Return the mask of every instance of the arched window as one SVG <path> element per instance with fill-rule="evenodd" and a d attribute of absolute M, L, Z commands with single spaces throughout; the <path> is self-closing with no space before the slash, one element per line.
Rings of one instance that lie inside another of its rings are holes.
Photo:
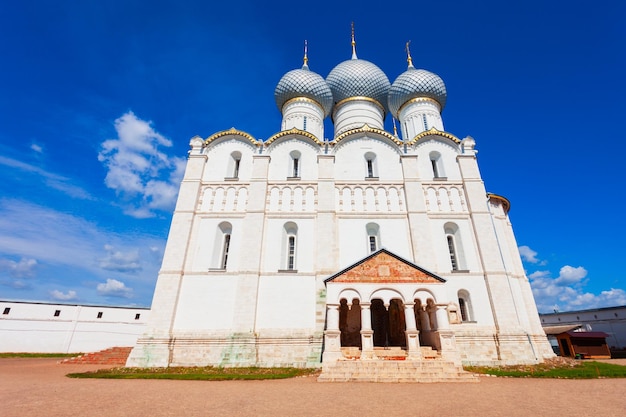
<path fill-rule="evenodd" d="M 377 167 L 376 156 L 373 152 L 368 152 L 364 155 L 365 159 L 366 177 L 367 178 L 378 178 L 378 172 Z"/>
<path fill-rule="evenodd" d="M 305 115 L 303 118 L 303 130 L 306 131 L 307 129 L 307 118 Z"/>
<path fill-rule="evenodd" d="M 374 223 L 368 223 L 366 226 L 367 237 L 367 241 L 369 252 L 372 253 L 376 251 L 380 248 L 380 229 L 378 224 Z"/>
<path fill-rule="evenodd" d="M 221 222 L 218 226 L 215 239 L 213 260 L 212 265 L 214 265 L 213 269 L 226 270 L 227 268 L 231 244 L 232 226 L 229 222 Z"/>
<path fill-rule="evenodd" d="M 292 151 L 290 154 L 290 173 L 289 177 L 292 178 L 298 178 L 300 177 L 301 167 L 301 155 L 299 151 Z"/>
<path fill-rule="evenodd" d="M 228 172 L 229 176 L 227 176 L 227 178 L 236 179 L 239 177 L 239 173 L 241 160 L 241 153 L 237 151 L 231 153 L 231 157 L 228 166 Z"/>
<path fill-rule="evenodd" d="M 462 322 L 467 322 L 472 321 L 472 317 L 471 304 L 469 293 L 465 290 L 458 290 L 458 300 L 460 313 Z"/>
<path fill-rule="evenodd" d="M 286 222 L 283 228 L 283 257 L 282 264 L 284 270 L 295 271 L 297 264 L 297 234 L 298 228 L 296 224 L 292 222 Z"/>
<path fill-rule="evenodd" d="M 424 128 L 424 130 L 428 130 L 428 126 L 427 117 L 425 113 L 423 114 L 422 115 L 422 120 Z"/>
<path fill-rule="evenodd" d="M 447 242 L 449 254 L 451 262 L 452 270 L 455 271 L 459 269 L 457 256 L 455 244 L 453 235 L 447 235 L 446 238 L 447 238 Z"/>
<path fill-rule="evenodd" d="M 444 226 L 444 231 L 446 238 L 446 242 L 450 260 L 452 271 L 457 271 L 466 270 L 466 266 L 462 243 L 458 226 L 453 223 L 446 223 Z"/>
<path fill-rule="evenodd" d="M 440 179 L 445 179 L 445 175 L 441 155 L 439 152 L 434 151 L 429 154 L 429 157 L 433 173 L 433 178 Z"/>

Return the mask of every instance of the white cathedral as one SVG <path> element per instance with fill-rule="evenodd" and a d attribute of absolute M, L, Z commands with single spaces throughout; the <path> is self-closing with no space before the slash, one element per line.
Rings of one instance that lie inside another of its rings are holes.
<path fill-rule="evenodd" d="M 325 79 L 308 68 L 306 48 L 303 67 L 285 73 L 275 89 L 275 101 L 282 114 L 281 130 L 263 142 L 233 127 L 204 139 L 194 136 L 172 221 L 146 332 L 140 337 L 129 358 L 127 366 L 257 366 L 330 367 L 341 362 L 391 361 L 420 362 L 439 359 L 455 364 L 502 365 L 540 362 L 554 355 L 540 324 L 533 295 L 523 268 L 508 214 L 510 206 L 508 199 L 487 192 L 478 167 L 474 138 L 461 139 L 445 131 L 441 113 L 447 98 L 445 83 L 434 73 L 414 67 L 407 47 L 408 68 L 392 83 L 377 65 L 357 57 L 353 36 L 352 58 L 338 64 Z M 399 122 L 401 136 L 383 129 L 388 112 Z M 324 120 L 330 115 L 334 128 L 332 139 L 325 139 Z"/>

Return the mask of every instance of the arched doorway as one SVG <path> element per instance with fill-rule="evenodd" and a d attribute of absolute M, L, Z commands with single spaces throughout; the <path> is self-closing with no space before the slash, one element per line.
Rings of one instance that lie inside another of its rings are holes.
<path fill-rule="evenodd" d="M 373 299 L 371 302 L 371 322 L 373 333 L 373 343 L 375 347 L 388 347 L 393 346 L 406 348 L 406 325 L 404 313 L 404 303 L 399 299 L 394 299 L 390 300 L 389 307 L 385 307 L 384 302 L 380 299 Z"/>
<path fill-rule="evenodd" d="M 438 349 L 438 336 L 434 336 L 437 329 L 436 314 L 436 306 L 434 301 L 431 297 L 427 298 L 425 303 L 419 298 L 415 298 L 414 303 L 414 312 L 417 330 L 419 331 L 419 342 L 420 346 L 429 346 L 434 349 Z"/>
<path fill-rule="evenodd" d="M 343 298 L 340 300 L 339 315 L 340 342 L 342 347 L 357 347 L 361 348 L 362 345 L 360 332 L 361 328 L 361 307 L 358 299 L 352 299 L 352 305 L 348 305 L 347 299 Z"/>

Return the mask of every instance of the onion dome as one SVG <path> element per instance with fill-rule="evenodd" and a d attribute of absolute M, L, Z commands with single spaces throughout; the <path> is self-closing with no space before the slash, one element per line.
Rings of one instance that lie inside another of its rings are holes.
<path fill-rule="evenodd" d="M 324 112 L 325 117 L 330 113 L 333 102 L 332 92 L 324 78 L 318 74 L 309 70 L 306 53 L 304 59 L 304 64 L 301 69 L 297 69 L 287 72 L 280 80 L 275 89 L 274 95 L 277 106 L 281 112 L 284 105 L 287 101 L 295 98 L 304 97 L 313 100 L 320 105 Z"/>
<path fill-rule="evenodd" d="M 390 83 L 387 77 L 379 67 L 368 61 L 354 58 L 345 61 L 337 65 L 329 74 L 326 80 L 332 92 L 335 102 L 339 102 L 348 98 L 361 96 L 373 99 L 386 108 L 387 96 L 390 87 Z"/>
<path fill-rule="evenodd" d="M 444 107 L 447 99 L 447 93 L 445 85 L 442 79 L 437 75 L 431 72 L 421 69 L 417 69 L 413 66 L 411 57 L 409 52 L 408 59 L 408 69 L 395 80 L 389 91 L 388 100 L 389 108 L 394 117 L 398 118 L 399 109 L 407 102 L 412 99 L 424 97 L 433 99 L 439 103 L 441 111 Z"/>
<path fill-rule="evenodd" d="M 379 67 L 368 61 L 357 58 L 356 51 L 356 43 L 354 37 L 354 25 L 352 28 L 352 59 L 344 61 L 333 68 L 327 77 L 326 80 L 332 92 L 335 103 L 354 97 L 366 97 L 375 100 L 386 109 L 387 105 L 387 95 L 390 87 L 390 83 L 387 77 Z"/>

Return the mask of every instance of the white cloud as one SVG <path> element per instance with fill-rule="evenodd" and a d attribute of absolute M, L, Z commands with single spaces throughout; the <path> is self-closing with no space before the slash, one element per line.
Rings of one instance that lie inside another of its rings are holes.
<path fill-rule="evenodd" d="M 52 299 L 60 301 L 67 301 L 74 300 L 78 299 L 76 291 L 70 290 L 66 293 L 61 292 L 63 291 L 56 290 L 52 290 L 49 294 Z"/>
<path fill-rule="evenodd" d="M 32 143 L 34 144 L 31 144 L 30 149 L 37 153 L 41 154 L 43 153 L 43 149 L 40 145 L 36 144 Z"/>
<path fill-rule="evenodd" d="M 155 210 L 171 210 L 174 205 L 185 162 L 184 158 L 170 156 L 158 149 L 162 147 L 172 147 L 172 142 L 153 129 L 150 122 L 139 119 L 132 112 L 128 112 L 115 121 L 115 127 L 118 137 L 114 139 L 108 139 L 101 144 L 101 151 L 97 157 L 108 170 L 105 180 L 106 186 L 114 190 L 125 202 L 124 213 L 137 218 L 153 217 Z"/>
<path fill-rule="evenodd" d="M 8 273 L 11 277 L 16 278 L 32 278 L 35 274 L 35 269 L 37 265 L 37 260 L 30 258 L 21 258 L 18 262 L 8 259 L 0 259 L 0 271 Z"/>
<path fill-rule="evenodd" d="M 531 263 L 537 263 L 540 261 L 537 257 L 537 252 L 533 250 L 528 246 L 521 246 L 518 248 L 521 256 L 524 261 Z"/>
<path fill-rule="evenodd" d="M 128 279 L 132 280 L 133 296 L 142 298 L 142 302 L 149 303 L 152 296 L 152 290 L 158 274 L 165 237 L 143 234 L 129 230 L 121 234 L 99 226 L 80 217 L 16 199 L 0 199 L 0 258 L 5 272 L 0 275 L 0 285 L 19 290 L 29 290 L 32 298 L 46 299 L 53 288 L 45 288 L 45 283 L 36 281 L 36 277 L 25 279 L 15 278 L 9 275 L 8 270 L 27 276 L 29 271 L 26 267 L 31 265 L 33 271 L 45 270 L 49 274 L 63 273 L 58 278 L 63 278 L 65 286 L 72 287 L 81 294 L 81 300 L 96 303 L 103 302 L 96 299 L 90 299 L 77 287 L 95 288 L 94 282 L 103 282 L 108 278 L 122 279 L 116 273 L 133 272 Z M 5 292 L 3 296 L 8 297 L 10 293 Z M 36 266 L 31 260 L 36 260 Z"/>
<path fill-rule="evenodd" d="M 19 170 L 26 173 L 36 175 L 39 180 L 43 179 L 48 187 L 52 188 L 74 198 L 86 200 L 93 200 L 94 198 L 85 190 L 74 184 L 74 180 L 45 170 L 37 166 L 14 159 L 6 157 L 0 155 L 0 164 L 10 168 Z M 28 182 L 33 179 L 28 178 Z"/>
<path fill-rule="evenodd" d="M 107 279 L 105 283 L 101 283 L 97 285 L 97 290 L 98 294 L 105 296 L 131 298 L 133 294 L 133 289 L 128 287 L 122 282 L 115 279 Z"/>
<path fill-rule="evenodd" d="M 569 285 L 578 283 L 587 276 L 587 270 L 583 267 L 574 267 L 567 265 L 561 268 L 560 271 L 559 277 L 555 280 L 558 285 L 563 285 L 561 284 Z"/>
<path fill-rule="evenodd" d="M 121 272 L 136 272 L 142 269 L 140 261 L 139 251 L 136 249 L 132 249 L 126 252 L 124 252 L 117 250 L 111 245 L 105 245 L 104 248 L 107 253 L 105 258 L 100 259 L 100 265 L 103 269 Z"/>
<path fill-rule="evenodd" d="M 583 266 L 575 267 L 567 265 L 561 268 L 558 278 L 552 278 L 549 271 L 536 271 L 529 275 L 531 286 L 539 312 L 566 311 L 622 305 L 626 304 L 626 291 L 619 289 L 612 289 L 595 294 L 584 290 L 588 272 Z"/>

